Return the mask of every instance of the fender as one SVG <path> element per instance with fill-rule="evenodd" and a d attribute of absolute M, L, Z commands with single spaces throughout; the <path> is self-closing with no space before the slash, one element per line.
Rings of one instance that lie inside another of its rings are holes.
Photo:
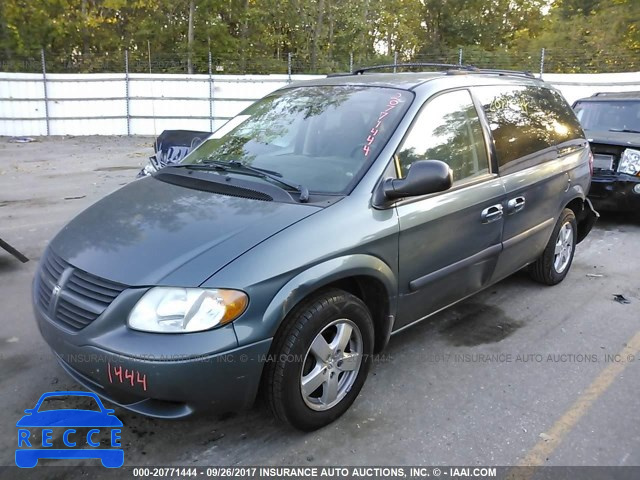
<path fill-rule="evenodd" d="M 385 288 L 389 297 L 390 311 L 383 326 L 383 330 L 387 338 L 390 334 L 395 316 L 398 283 L 396 275 L 389 266 L 380 258 L 364 254 L 354 254 L 331 259 L 319 264 L 317 264 L 295 276 L 278 291 L 265 311 L 263 318 L 264 324 L 269 326 L 269 336 L 273 338 L 286 315 L 301 301 L 311 293 L 333 282 L 355 276 L 369 276 L 381 281 Z"/>
<path fill-rule="evenodd" d="M 594 208 L 581 185 L 577 184 L 571 187 L 564 199 L 562 208 L 565 206 L 570 204 L 576 200 L 582 200 L 582 211 L 576 213 L 576 219 L 578 226 L 577 239 L 577 243 L 581 243 L 591 230 L 600 216 L 598 212 Z"/>
<path fill-rule="evenodd" d="M 565 205 L 578 198 L 584 201 L 587 197 L 586 193 L 583 188 L 581 184 L 573 184 L 570 188 L 565 195 L 563 200 Z"/>
<path fill-rule="evenodd" d="M 598 212 L 594 208 L 589 198 L 588 197 L 584 199 L 583 211 L 578 220 L 578 228 L 577 243 L 580 243 L 589 233 L 597 221 L 600 216 Z"/>

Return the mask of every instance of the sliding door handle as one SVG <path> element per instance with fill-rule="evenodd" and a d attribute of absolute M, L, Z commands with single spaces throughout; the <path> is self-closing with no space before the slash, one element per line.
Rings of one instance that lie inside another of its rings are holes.
<path fill-rule="evenodd" d="M 520 211 L 525 208 L 525 198 L 521 196 L 509 200 L 507 204 L 508 213 L 510 214 L 519 212 Z"/>

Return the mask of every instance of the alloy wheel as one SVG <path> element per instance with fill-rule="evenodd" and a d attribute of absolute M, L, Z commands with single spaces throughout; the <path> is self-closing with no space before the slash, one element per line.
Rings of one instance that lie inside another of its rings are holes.
<path fill-rule="evenodd" d="M 560 229 L 556 241 L 554 253 L 554 263 L 553 261 L 554 268 L 557 273 L 562 273 L 567 267 L 570 261 L 573 249 L 573 241 L 574 237 L 572 224 L 567 221 Z"/>
<path fill-rule="evenodd" d="M 312 342 L 305 356 L 300 382 L 301 394 L 306 405 L 310 408 L 317 411 L 325 411 L 338 404 L 347 394 L 355 382 L 362 362 L 363 352 L 363 344 L 362 335 L 357 325 L 348 319 L 338 319 L 325 326 Z"/>

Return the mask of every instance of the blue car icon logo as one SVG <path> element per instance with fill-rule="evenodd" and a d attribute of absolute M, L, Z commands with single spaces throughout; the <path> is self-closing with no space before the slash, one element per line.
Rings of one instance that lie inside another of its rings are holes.
<path fill-rule="evenodd" d="M 109 468 L 120 468 L 124 462 L 124 454 L 120 441 L 122 422 L 113 414 L 114 410 L 105 408 L 97 395 L 89 392 L 73 391 L 64 391 L 60 392 L 49 392 L 42 395 L 34 408 L 25 410 L 26 415 L 17 422 L 18 432 L 18 447 L 15 453 L 16 466 L 23 468 L 34 468 L 40 459 L 100 459 L 103 466 Z M 87 408 L 66 408 L 57 406 L 61 402 L 78 401 L 78 396 L 83 404 L 90 404 Z"/>

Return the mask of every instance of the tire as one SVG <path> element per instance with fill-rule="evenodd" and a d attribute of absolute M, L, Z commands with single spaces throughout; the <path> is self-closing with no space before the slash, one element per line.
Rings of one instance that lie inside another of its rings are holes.
<path fill-rule="evenodd" d="M 365 304 L 357 297 L 339 289 L 330 289 L 321 292 L 300 304 L 288 315 L 274 341 L 263 379 L 267 403 L 275 417 L 302 431 L 312 431 L 331 423 L 343 414 L 355 400 L 367 377 L 374 343 L 374 331 L 372 318 Z M 321 361 L 320 352 L 325 358 Z"/>
<path fill-rule="evenodd" d="M 577 242 L 577 224 L 575 216 L 572 210 L 565 208 L 562 213 L 553 231 L 550 239 L 541 256 L 533 263 L 529 267 L 530 276 L 535 280 L 541 283 L 552 286 L 561 282 L 566 276 L 571 266 Z"/>

